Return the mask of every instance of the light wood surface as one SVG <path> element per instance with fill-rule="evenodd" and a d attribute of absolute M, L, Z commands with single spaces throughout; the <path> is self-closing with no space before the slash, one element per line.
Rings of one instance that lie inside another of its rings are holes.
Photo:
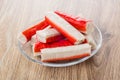
<path fill-rule="evenodd" d="M 0 80 L 119 80 L 120 78 L 120 0 L 0 0 L 0 61 Z M 25 26 L 25 25 L 30 23 L 33 21 L 37 20 L 41 17 L 45 15 L 46 12 L 51 11 L 55 11 L 53 10 L 58 10 L 75 15 L 79 15 L 82 13 L 85 17 L 94 21 L 98 26 L 101 29 L 103 37 L 103 43 L 101 48 L 95 56 L 84 62 L 80 64 L 68 67 L 60 68 L 55 68 L 45 67 L 27 60 L 24 56 L 21 55 L 19 49 L 18 51 L 17 42 L 17 34 L 24 28 L 21 26 Z"/>

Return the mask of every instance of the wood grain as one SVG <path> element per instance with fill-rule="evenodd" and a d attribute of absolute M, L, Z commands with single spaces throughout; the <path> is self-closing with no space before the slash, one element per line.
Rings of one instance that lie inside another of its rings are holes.
<path fill-rule="evenodd" d="M 1 59 L 0 68 L 0 80 L 119 80 L 120 78 L 120 32 L 120 0 L 0 0 L 0 61 Z M 44 67 L 38 64 L 29 61 L 21 55 L 17 47 L 17 34 L 23 29 L 22 26 L 24 26 L 29 23 L 36 20 L 45 15 L 46 12 L 51 11 L 55 11 L 53 10 L 58 10 L 75 15 L 80 15 L 81 12 L 86 18 L 91 19 L 96 23 L 101 30 L 102 31 L 103 39 L 103 43 L 101 48 L 97 54 L 95 56 L 88 60 L 80 64 L 68 67 L 60 68 L 56 68 Z"/>

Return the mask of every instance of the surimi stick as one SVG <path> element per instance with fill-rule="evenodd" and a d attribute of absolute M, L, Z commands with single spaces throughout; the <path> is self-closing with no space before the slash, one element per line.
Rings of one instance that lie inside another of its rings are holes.
<path fill-rule="evenodd" d="M 21 43 L 24 44 L 29 41 L 30 41 L 32 36 L 35 34 L 36 34 L 36 30 L 41 30 L 45 28 L 49 25 L 44 19 L 43 21 L 42 21 L 38 24 L 32 27 L 25 30 L 21 33 L 19 34 L 18 38 Z"/>
<path fill-rule="evenodd" d="M 86 43 L 87 44 L 76 45 L 63 47 L 49 48 L 47 48 L 41 49 L 41 54 L 42 52 L 41 57 L 41 61 L 46 62 L 59 61 L 63 60 L 61 61 L 66 60 L 71 60 L 85 57 L 90 55 L 91 51 L 91 46 L 90 45 Z"/>
<path fill-rule="evenodd" d="M 96 44 L 94 40 L 92 35 L 88 35 L 86 36 L 87 42 L 91 45 L 91 49 L 96 49 Z"/>
<path fill-rule="evenodd" d="M 38 30 L 37 29 L 36 34 L 34 34 L 31 38 L 30 43 L 31 41 L 31 45 L 32 45 L 40 40 L 38 40 L 37 31 L 40 31 Z M 47 27 L 42 30 L 46 30 L 52 27 L 50 26 Z"/>
<path fill-rule="evenodd" d="M 45 43 L 57 41 L 63 38 L 64 38 L 56 29 L 52 28 L 50 28 L 46 29 L 40 30 L 36 32 L 38 39 L 38 41 Z"/>
<path fill-rule="evenodd" d="M 87 32 L 86 32 L 88 35 L 92 33 L 94 31 L 95 25 L 94 26 L 93 22 L 87 22 L 86 27 Z"/>
<path fill-rule="evenodd" d="M 55 11 L 56 15 L 57 14 L 63 18 L 73 26 L 81 32 L 86 34 L 90 34 L 88 33 L 93 32 L 94 26 L 92 26 L 92 21 L 88 20 L 78 17 L 77 18 L 69 16 L 69 15 L 62 13 L 58 11 Z"/>
<path fill-rule="evenodd" d="M 34 46 L 31 48 L 33 48 L 33 52 L 34 56 L 38 56 L 41 55 L 41 49 L 46 48 L 54 48 L 52 47 L 56 48 L 55 47 L 67 46 L 74 45 L 72 43 L 67 40 L 61 40 L 56 42 L 50 43 L 46 43 L 38 42 L 32 45 Z"/>
<path fill-rule="evenodd" d="M 32 45 L 38 41 L 37 35 L 36 34 L 32 36 L 31 41 L 30 39 L 31 45 Z"/>
<path fill-rule="evenodd" d="M 55 13 L 53 12 L 48 12 L 50 13 L 46 14 L 45 18 L 48 23 L 53 27 L 56 29 L 62 34 L 70 41 L 74 44 L 78 44 L 83 42 L 85 39 L 85 37 L 76 29 L 65 20 Z"/>
<path fill-rule="evenodd" d="M 59 33 L 56 29 L 52 28 L 49 26 L 45 28 L 46 29 L 36 31 L 36 34 L 32 36 L 31 40 L 29 41 L 31 41 L 31 45 L 32 45 L 37 42 L 47 43 L 52 42 L 58 41 L 64 38 L 64 36 Z"/>

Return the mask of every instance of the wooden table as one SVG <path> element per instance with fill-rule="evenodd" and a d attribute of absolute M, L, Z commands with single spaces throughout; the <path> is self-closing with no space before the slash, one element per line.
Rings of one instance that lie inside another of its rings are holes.
<path fill-rule="evenodd" d="M 0 61 L 1 59 L 0 68 L 0 80 L 119 80 L 120 78 L 120 0 L 0 0 Z M 44 16 L 46 12 L 51 11 L 57 10 L 62 11 L 66 13 L 70 13 L 74 15 L 80 15 L 81 12 L 87 19 L 92 19 L 98 26 L 101 29 L 103 37 L 103 43 L 101 48 L 95 56 L 84 62 L 80 64 L 68 67 L 61 68 L 57 68 L 45 67 L 27 60 L 24 56 L 21 55 L 19 49 L 18 51 L 17 42 L 17 34 L 19 33 L 23 26 L 32 22 Z"/>

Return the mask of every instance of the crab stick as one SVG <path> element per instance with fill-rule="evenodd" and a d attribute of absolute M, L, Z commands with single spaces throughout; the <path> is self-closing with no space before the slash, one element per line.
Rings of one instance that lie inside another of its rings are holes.
<path fill-rule="evenodd" d="M 33 48 L 33 52 L 34 56 L 38 56 L 41 55 L 41 49 L 48 48 L 54 48 L 52 47 L 56 48 L 55 47 L 67 46 L 74 45 L 72 43 L 67 40 L 61 40 L 56 42 L 50 43 L 46 43 L 38 42 L 34 44 L 32 48 Z"/>
<path fill-rule="evenodd" d="M 94 40 L 92 35 L 87 35 L 86 38 L 87 42 L 91 45 L 91 49 L 96 49 L 96 44 L 95 40 Z"/>
<path fill-rule="evenodd" d="M 87 34 L 91 31 L 92 32 L 93 28 L 94 27 L 89 25 L 93 23 L 89 20 L 87 20 L 83 18 L 77 17 L 73 17 L 69 15 L 62 13 L 58 11 L 55 11 L 55 13 L 59 15 L 59 16 L 63 18 L 73 26 L 81 32 Z"/>
<path fill-rule="evenodd" d="M 49 48 L 47 48 L 41 49 L 41 54 L 42 52 L 41 57 L 41 61 L 46 62 L 61 61 L 67 60 L 71 60 L 81 58 L 83 58 L 87 56 L 90 56 L 91 50 L 91 46 L 88 44 L 82 44 L 80 45 L 67 46 L 63 47 Z"/>
<path fill-rule="evenodd" d="M 21 33 L 19 34 L 18 38 L 20 42 L 24 44 L 29 41 L 30 41 L 32 36 L 35 34 L 36 34 L 37 29 L 38 30 L 41 30 L 47 27 L 48 25 L 48 23 L 44 20 L 42 21 L 38 24 L 32 27 L 25 30 Z"/>
<path fill-rule="evenodd" d="M 33 44 L 38 42 L 39 40 L 38 41 L 38 37 L 35 33 L 31 38 L 30 43 L 31 41 L 31 45 L 33 45 Z M 51 28 L 51 26 L 49 26 L 43 29 L 44 30 Z M 38 29 L 36 32 L 36 34 L 38 30 L 39 31 Z"/>
<path fill-rule="evenodd" d="M 48 12 L 50 13 L 46 14 L 45 18 L 48 23 L 53 27 L 56 29 L 62 34 L 70 41 L 74 44 L 78 44 L 83 42 L 85 39 L 84 35 L 82 34 L 76 29 L 65 20 L 55 13 L 53 12 Z"/>
<path fill-rule="evenodd" d="M 40 30 L 36 32 L 38 39 L 38 41 L 45 43 L 58 41 L 59 40 L 63 38 L 65 38 L 60 34 L 62 33 L 59 33 L 56 29 L 52 28 L 50 28 L 46 29 Z"/>
<path fill-rule="evenodd" d="M 35 34 L 34 34 L 31 39 L 31 41 L 30 39 L 31 45 L 32 45 L 38 41 L 37 35 Z"/>
<path fill-rule="evenodd" d="M 93 22 L 87 22 L 86 27 L 87 32 L 86 32 L 88 35 L 92 33 L 93 31 L 94 33 L 95 24 L 94 26 Z"/>

